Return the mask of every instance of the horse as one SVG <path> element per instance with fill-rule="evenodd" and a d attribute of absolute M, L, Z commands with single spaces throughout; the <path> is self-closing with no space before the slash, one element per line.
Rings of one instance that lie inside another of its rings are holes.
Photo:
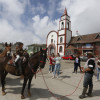
<path fill-rule="evenodd" d="M 32 79 L 33 77 L 36 73 L 38 69 L 43 69 L 45 65 L 47 56 L 47 49 L 43 50 L 41 48 L 39 52 L 37 52 L 30 57 L 29 57 L 28 61 L 24 62 L 23 66 L 24 70 L 24 79 L 22 88 L 21 93 L 21 99 L 25 99 L 24 92 L 24 91 L 28 80 L 28 96 L 31 96 L 30 88 Z M 13 75 L 16 75 L 15 72 L 16 71 L 14 66 L 7 64 L 6 64 L 4 68 L 5 71 Z M 2 94 L 5 95 L 6 93 L 4 87 L 5 76 L 3 74 L 4 79 L 2 83 Z"/>
<path fill-rule="evenodd" d="M 4 88 L 4 85 L 5 81 L 4 81 L 7 74 L 4 69 L 4 68 L 7 63 L 11 58 L 10 53 L 11 55 L 11 43 L 8 45 L 6 41 L 5 45 L 5 49 L 4 50 L 0 55 L 0 71 L 1 83 L 3 86 Z"/>

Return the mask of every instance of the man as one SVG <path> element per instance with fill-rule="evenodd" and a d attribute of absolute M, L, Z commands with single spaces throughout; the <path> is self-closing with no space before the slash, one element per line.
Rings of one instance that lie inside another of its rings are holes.
<path fill-rule="evenodd" d="M 83 87 L 83 91 L 81 95 L 78 97 L 81 99 L 85 98 L 86 96 L 85 97 L 87 89 L 88 89 L 88 91 L 87 95 L 90 97 L 92 96 L 93 84 L 92 78 L 93 76 L 93 71 L 95 67 L 95 59 L 93 58 L 93 54 L 90 52 L 88 52 L 87 55 L 88 59 L 84 68 L 83 72 L 85 72 L 84 77 Z M 89 89 L 88 87 L 89 85 Z"/>
<path fill-rule="evenodd" d="M 15 65 L 17 70 L 16 74 L 21 74 L 22 72 L 21 59 L 20 52 L 18 50 L 16 53 L 16 57 L 14 63 L 15 61 Z"/>

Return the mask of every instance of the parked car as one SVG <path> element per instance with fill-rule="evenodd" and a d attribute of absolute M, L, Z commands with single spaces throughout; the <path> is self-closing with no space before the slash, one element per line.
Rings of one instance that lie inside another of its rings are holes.
<path fill-rule="evenodd" d="M 69 60 L 74 60 L 76 58 L 72 55 L 66 55 L 68 56 L 63 56 L 62 59 Z"/>
<path fill-rule="evenodd" d="M 80 56 L 80 60 L 83 61 L 85 61 L 86 62 L 88 58 L 87 56 Z"/>

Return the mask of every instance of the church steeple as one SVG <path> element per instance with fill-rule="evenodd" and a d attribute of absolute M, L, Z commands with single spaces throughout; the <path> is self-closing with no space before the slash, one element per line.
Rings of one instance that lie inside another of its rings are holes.
<path fill-rule="evenodd" d="M 64 14 L 62 15 L 67 15 L 67 9 L 65 7 Z"/>

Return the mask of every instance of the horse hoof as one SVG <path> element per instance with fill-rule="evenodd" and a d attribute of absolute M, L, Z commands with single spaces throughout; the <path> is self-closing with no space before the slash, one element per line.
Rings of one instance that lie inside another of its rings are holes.
<path fill-rule="evenodd" d="M 21 95 L 21 99 L 25 99 L 25 96 L 23 95 Z"/>
<path fill-rule="evenodd" d="M 6 92 L 2 92 L 2 95 L 6 95 Z"/>
<path fill-rule="evenodd" d="M 28 93 L 28 96 L 31 97 L 31 93 Z"/>

